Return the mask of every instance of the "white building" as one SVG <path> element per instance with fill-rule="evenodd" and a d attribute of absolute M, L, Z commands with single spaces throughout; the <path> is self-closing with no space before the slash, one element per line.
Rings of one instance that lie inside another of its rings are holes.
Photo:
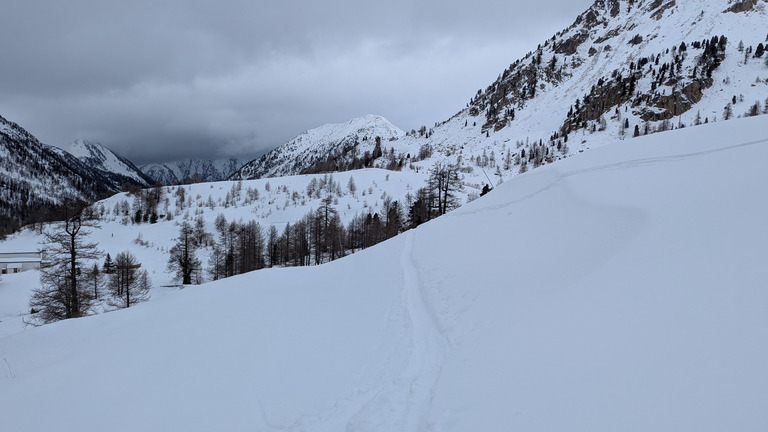
<path fill-rule="evenodd" d="M 34 269 L 39 269 L 43 260 L 43 252 L 38 251 L 36 252 L 0 252 L 0 273 L 5 274 L 21 272 Z"/>

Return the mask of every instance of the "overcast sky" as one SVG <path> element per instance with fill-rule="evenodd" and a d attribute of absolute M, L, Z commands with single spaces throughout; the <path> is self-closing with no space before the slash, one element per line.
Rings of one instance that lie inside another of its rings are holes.
<path fill-rule="evenodd" d="M 392 0 L 386 1 L 342 0 L 309 1 L 199 0 L 4 0 L 0 12 L 0 115 L 21 125 L 45 143 L 64 147 L 78 137 L 98 141 L 139 164 L 191 157 L 250 157 L 281 144 L 307 129 L 328 123 L 338 123 L 367 114 L 380 114 L 405 131 L 444 120 L 461 110 L 478 89 L 486 87 L 511 63 L 568 25 L 594 1 L 590 0 Z"/>

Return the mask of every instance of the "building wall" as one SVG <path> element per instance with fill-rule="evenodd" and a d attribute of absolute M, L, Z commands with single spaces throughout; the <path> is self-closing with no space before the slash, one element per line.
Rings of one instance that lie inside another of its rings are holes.
<path fill-rule="evenodd" d="M 0 254 L 0 273 L 4 274 L 21 272 L 40 268 L 42 259 L 42 252 L 4 252 Z"/>

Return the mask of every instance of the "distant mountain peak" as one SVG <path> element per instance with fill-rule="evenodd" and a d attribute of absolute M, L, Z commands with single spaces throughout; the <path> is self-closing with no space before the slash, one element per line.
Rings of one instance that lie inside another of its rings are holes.
<path fill-rule="evenodd" d="M 141 166 L 141 170 L 148 176 L 165 185 L 175 185 L 180 184 L 186 181 L 201 182 L 212 182 L 225 180 L 237 170 L 242 165 L 241 161 L 235 158 L 227 158 L 210 160 L 195 158 L 189 158 L 180 160 L 162 163 L 152 163 Z"/>
<path fill-rule="evenodd" d="M 59 207 L 69 200 L 91 201 L 108 195 L 117 190 L 115 186 L 104 172 L 93 167 L 61 149 L 44 144 L 17 124 L 0 117 L 0 187 L 0 234 L 16 229 L 19 224 L 40 221 L 54 217 Z"/>
<path fill-rule="evenodd" d="M 306 131 L 279 147 L 262 156 L 247 163 L 231 177 L 235 179 L 250 179 L 322 171 L 326 162 L 351 152 L 362 154 L 366 151 L 374 151 L 377 136 L 382 141 L 398 140 L 406 134 L 382 116 L 369 114 L 343 123 L 323 125 Z M 328 169 L 339 169 L 336 165 Z"/>
<path fill-rule="evenodd" d="M 64 150 L 90 166 L 103 172 L 111 180 L 117 189 L 124 183 L 131 183 L 146 187 L 153 184 L 154 180 L 145 174 L 130 161 L 126 158 L 117 154 L 101 144 L 97 142 L 83 139 L 78 139 L 73 142 Z"/>

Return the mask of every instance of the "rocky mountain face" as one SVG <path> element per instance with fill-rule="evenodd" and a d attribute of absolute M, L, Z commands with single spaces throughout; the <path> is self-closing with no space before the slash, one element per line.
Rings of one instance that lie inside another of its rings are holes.
<path fill-rule="evenodd" d="M 569 110 L 558 133 L 565 134 L 584 127 L 619 106 L 630 108 L 633 116 L 645 121 L 669 120 L 690 110 L 714 84 L 713 74 L 724 62 L 729 37 L 716 31 L 729 29 L 726 21 L 738 22 L 738 17 L 720 17 L 721 13 L 751 11 L 744 1 L 723 11 L 713 10 L 711 2 L 707 2 L 708 15 L 703 8 L 698 14 L 690 12 L 699 10 L 690 3 L 679 6 L 675 0 L 633 1 L 610 0 L 597 2 L 568 29 L 547 41 L 525 59 L 510 66 L 497 81 L 473 98 L 470 109 L 472 116 L 484 115 L 483 128 L 498 131 L 515 121 L 515 110 L 523 109 L 535 99 L 538 91 L 554 91 L 564 85 L 589 83 L 590 87 L 581 97 L 569 102 Z M 687 32 L 680 36 L 678 28 L 685 28 Z M 745 15 L 743 21 L 754 21 Z"/>
<path fill-rule="evenodd" d="M 141 171 L 146 175 L 164 185 L 175 185 L 186 183 L 212 182 L 225 180 L 240 168 L 243 163 L 237 159 L 232 158 L 228 159 L 209 160 L 197 159 L 187 159 L 164 163 L 154 163 L 141 166 Z"/>
<path fill-rule="evenodd" d="M 475 187 L 487 183 L 497 183 L 518 173 L 596 147 L 614 143 L 637 136 L 743 116 L 768 114 L 768 54 L 764 54 L 768 30 L 768 0 L 597 0 L 568 27 L 544 41 L 523 58 L 515 61 L 498 76 L 497 80 L 471 97 L 466 107 L 448 120 L 402 134 L 393 126 L 374 132 L 357 131 L 358 118 L 344 125 L 330 125 L 309 131 L 245 166 L 232 178 L 254 178 L 374 166 L 383 168 L 425 170 L 438 161 L 459 165 L 465 184 Z M 379 150 L 370 138 L 381 137 Z M 376 116 L 367 116 L 365 122 L 375 122 Z"/>
<path fill-rule="evenodd" d="M 343 171 L 368 166 L 383 155 L 383 149 L 391 142 L 401 138 L 406 134 L 381 116 L 369 115 L 340 124 L 330 124 L 306 131 L 282 146 L 246 164 L 232 175 L 232 179 L 252 179 L 328 171 Z"/>
<path fill-rule="evenodd" d="M 70 200 L 79 200 L 89 202 L 108 196 L 116 190 L 109 178 L 101 171 L 93 168 L 79 159 L 57 148 L 46 145 L 40 142 L 32 135 L 17 124 L 0 117 L 0 235 L 14 230 L 24 223 L 48 219 L 56 216 L 58 210 Z"/>
<path fill-rule="evenodd" d="M 598 0 L 568 28 L 556 34 L 502 72 L 496 81 L 472 97 L 466 109 L 435 129 L 433 141 L 449 145 L 450 151 L 475 143 L 488 151 L 504 142 L 513 142 L 512 157 L 522 156 L 518 166 L 533 162 L 534 166 L 577 151 L 635 136 L 742 116 L 750 116 L 768 113 L 768 63 L 763 53 L 768 19 L 766 0 L 733 1 L 677 0 Z M 468 136 L 465 143 L 450 143 L 450 136 L 471 122 L 480 138 Z"/>

